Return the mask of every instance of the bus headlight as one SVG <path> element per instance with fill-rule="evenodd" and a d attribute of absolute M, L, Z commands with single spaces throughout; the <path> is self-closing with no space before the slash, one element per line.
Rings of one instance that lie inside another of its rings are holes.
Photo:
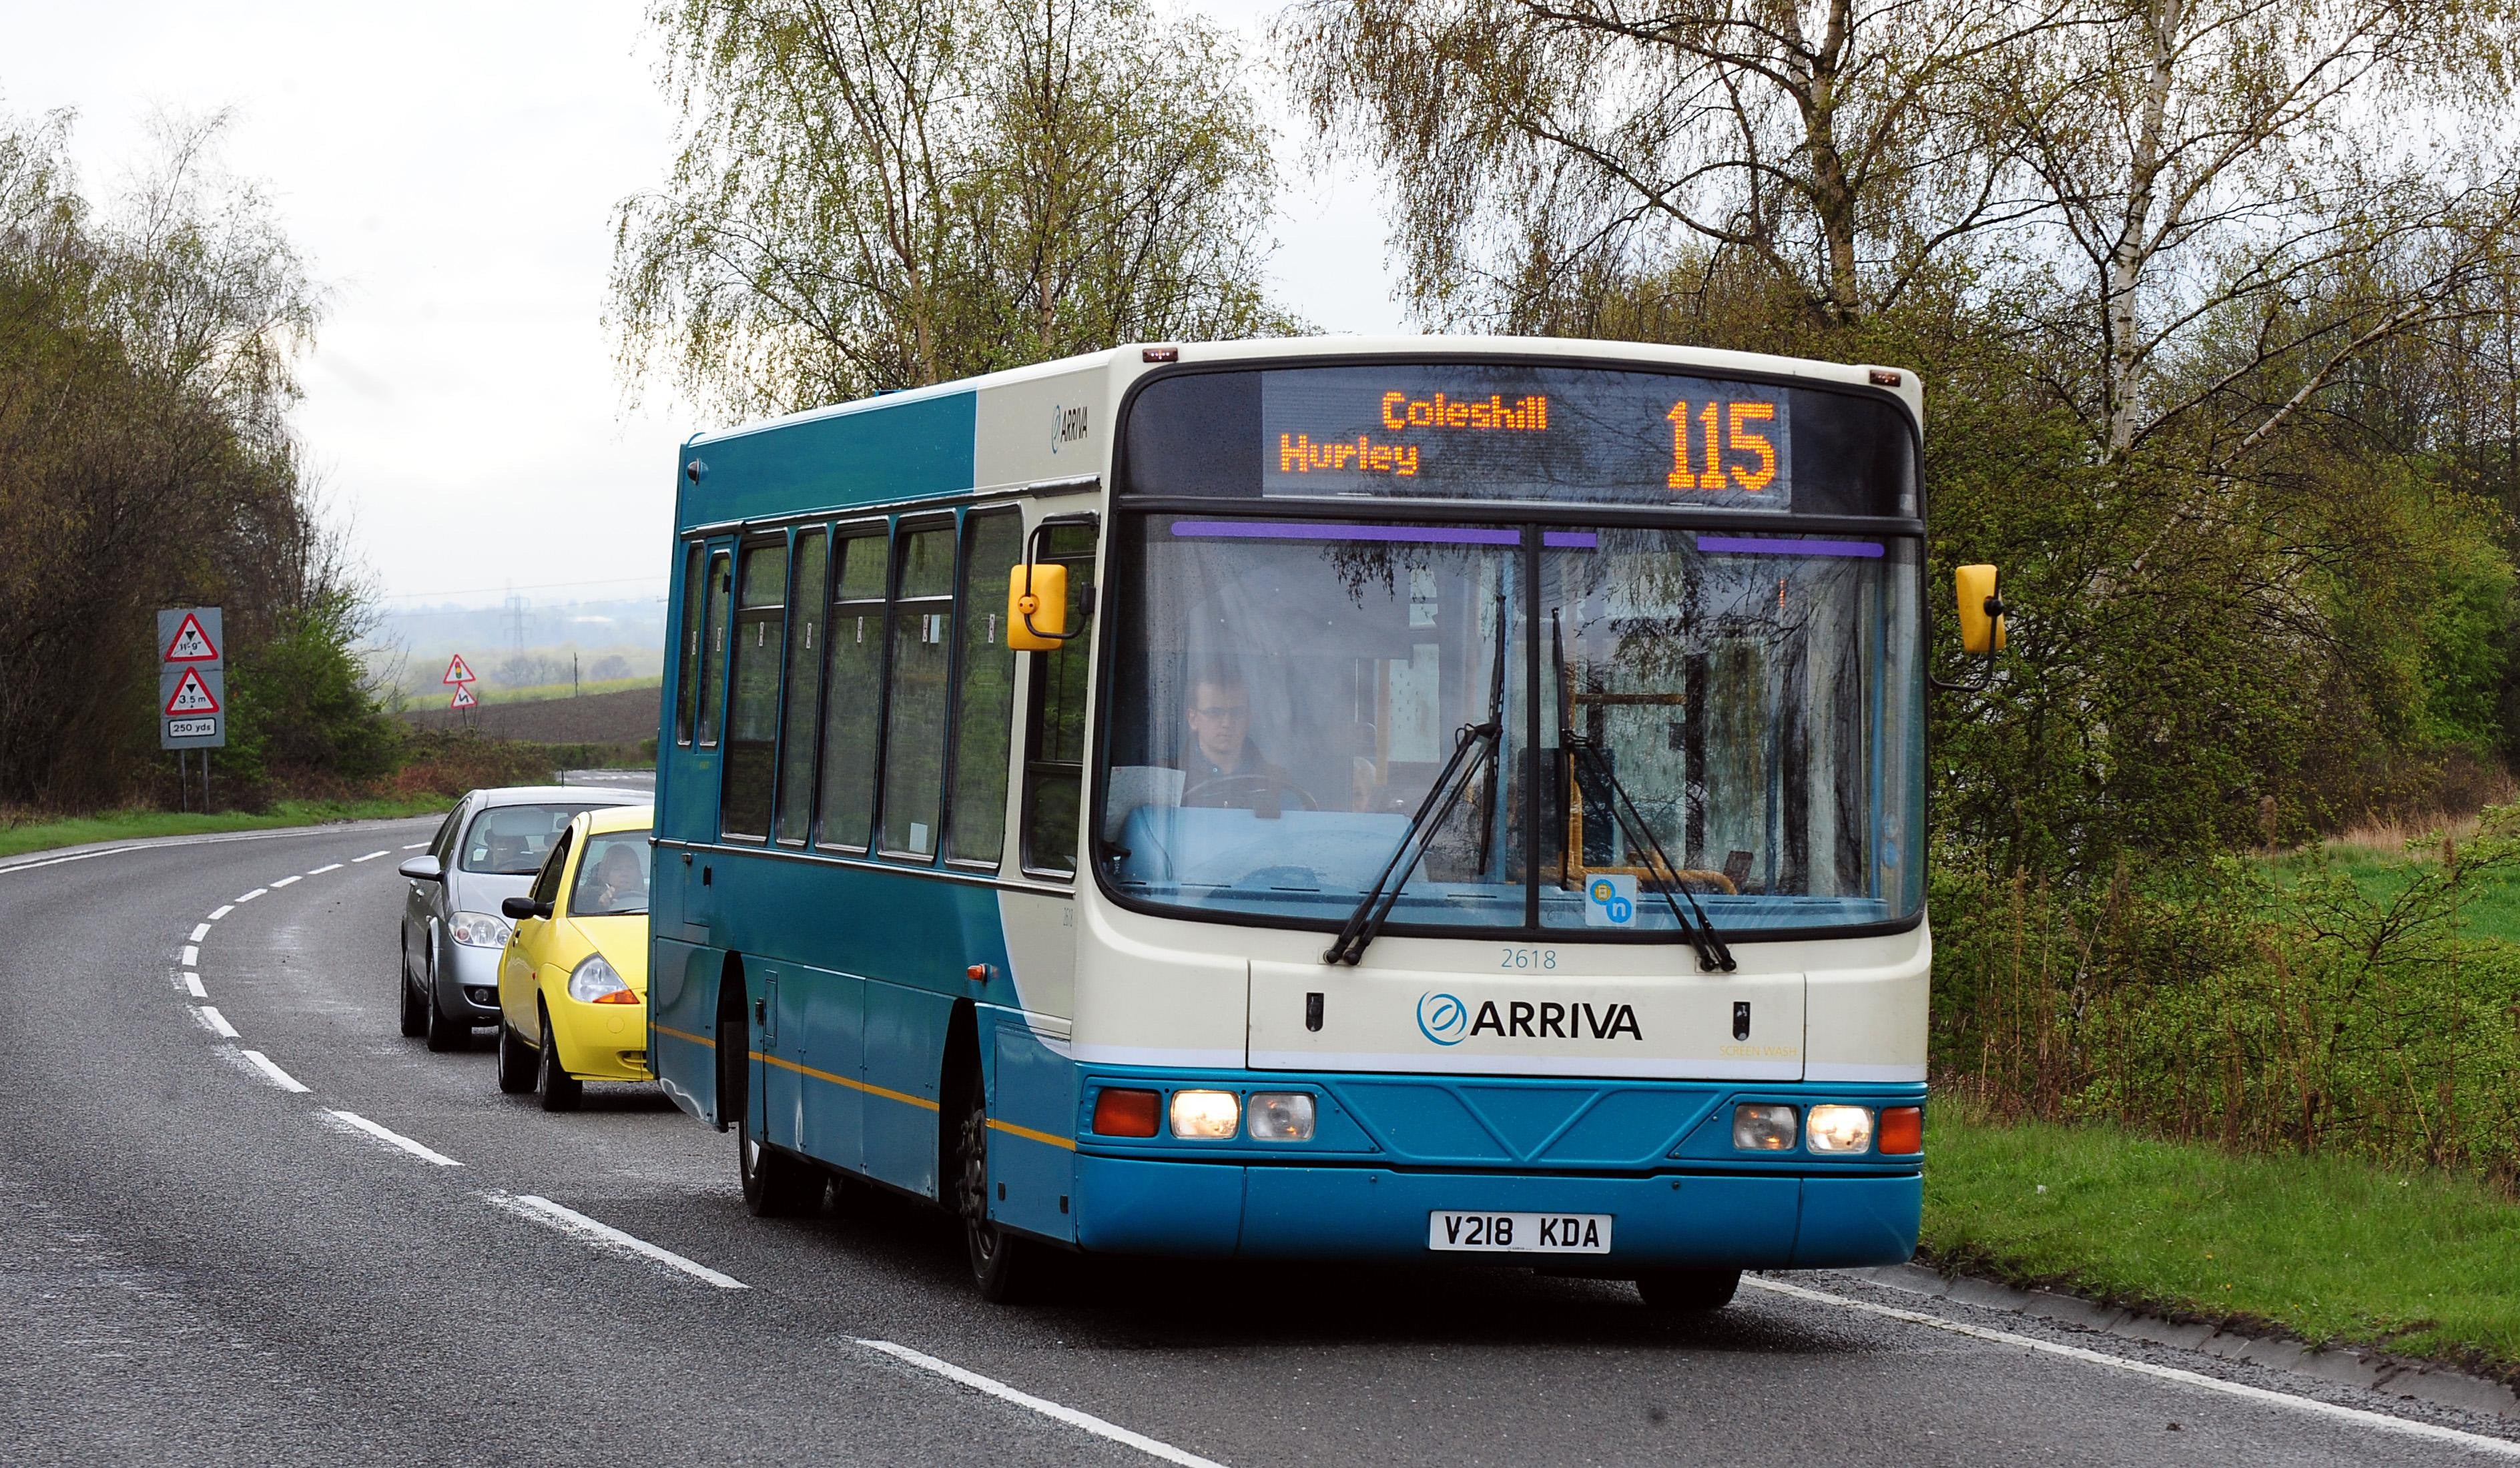
<path fill-rule="evenodd" d="M 1211 1090 L 1181 1090 L 1173 1093 L 1170 1103 L 1170 1129 L 1175 1137 L 1197 1139 L 1222 1139 L 1234 1137 L 1239 1129 L 1240 1113 L 1239 1100 L 1234 1092 Z"/>
<path fill-rule="evenodd" d="M 1746 1103 L 1735 1106 L 1733 1114 L 1732 1139 L 1735 1148 L 1745 1150 L 1781 1151 L 1794 1147 L 1797 1132 L 1797 1111 L 1792 1105 L 1774 1103 Z"/>
<path fill-rule="evenodd" d="M 1310 1139 L 1315 1134 L 1317 1114 L 1315 1098 L 1309 1093 L 1254 1092 L 1249 1099 L 1249 1134 L 1253 1139 L 1265 1141 L 1302 1141 Z"/>
<path fill-rule="evenodd" d="M 1870 1108 L 1853 1105 L 1825 1104 L 1811 1107 L 1808 1120 L 1808 1145 L 1812 1151 L 1831 1153 L 1861 1153 L 1869 1149 L 1873 1131 L 1873 1114 Z"/>

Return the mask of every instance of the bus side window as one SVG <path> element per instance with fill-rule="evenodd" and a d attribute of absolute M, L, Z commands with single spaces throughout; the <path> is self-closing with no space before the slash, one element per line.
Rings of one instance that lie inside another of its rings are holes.
<path fill-rule="evenodd" d="M 816 722 L 820 707 L 825 639 L 821 633 L 827 614 L 828 537 L 817 527 L 798 534 L 788 597 L 789 612 L 777 801 L 777 837 L 784 844 L 801 844 L 807 836 L 812 807 Z"/>
<path fill-rule="evenodd" d="M 823 732 L 817 845 L 860 853 L 870 846 L 880 712 L 882 656 L 886 626 L 887 526 L 878 523 L 855 530 L 842 529 L 834 545 L 833 600 L 826 639 L 830 648 L 824 693 L 827 703 Z"/>
<path fill-rule="evenodd" d="M 772 813 L 781 663 L 784 646 L 788 545 L 785 535 L 742 547 L 739 592 L 731 638 L 733 699 L 725 732 L 726 751 L 721 817 L 721 833 L 759 839 L 768 837 Z"/>
<path fill-rule="evenodd" d="M 880 819 L 882 853 L 929 863 L 937 856 L 945 757 L 955 582 L 955 532 L 951 522 L 907 528 L 896 539 L 897 563 L 887 682 L 887 730 L 882 760 Z"/>
<path fill-rule="evenodd" d="M 1002 861 L 1012 716 L 1014 654 L 1007 644 L 1004 601 L 1010 571 L 1019 557 L 1021 524 L 1015 511 L 973 513 L 966 517 L 955 739 L 950 775 L 951 796 L 947 826 L 948 860 L 997 870 Z"/>
<path fill-rule="evenodd" d="M 701 637 L 702 652 L 698 669 L 699 694 L 696 738 L 699 746 L 712 747 L 718 743 L 724 697 L 725 649 L 728 626 L 728 606 L 731 584 L 730 555 L 722 550 L 709 556 Z"/>
<path fill-rule="evenodd" d="M 682 624 L 678 645 L 675 742 L 684 746 L 692 743 L 699 679 L 698 666 L 702 636 L 702 609 L 706 601 L 703 585 L 704 548 L 696 542 L 688 548 L 682 577 Z"/>
<path fill-rule="evenodd" d="M 1055 652 L 1034 653 L 1027 724 L 1022 865 L 1027 871 L 1071 877 L 1076 867 L 1086 734 L 1085 711 L 1090 637 L 1084 635 L 1092 609 L 1095 532 L 1090 524 L 1054 525 L 1043 539 L 1041 558 L 1068 566 L 1068 629 L 1077 636 Z"/>

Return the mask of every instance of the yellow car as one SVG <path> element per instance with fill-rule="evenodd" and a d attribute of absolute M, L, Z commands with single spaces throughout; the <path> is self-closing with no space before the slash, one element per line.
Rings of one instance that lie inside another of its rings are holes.
<path fill-rule="evenodd" d="M 500 1021 L 497 1073 L 500 1090 L 514 1094 L 539 1090 L 543 1109 L 560 1112 L 577 1107 L 583 1080 L 649 1081 L 646 1009 L 651 806 L 600 808 L 575 817 L 550 850 L 527 896 L 506 898 L 501 911 L 515 925 L 497 973 Z"/>

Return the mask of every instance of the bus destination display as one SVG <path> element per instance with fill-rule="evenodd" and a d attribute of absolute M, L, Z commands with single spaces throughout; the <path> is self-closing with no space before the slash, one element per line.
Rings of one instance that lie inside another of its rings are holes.
<path fill-rule="evenodd" d="M 1323 369 L 1267 374 L 1262 390 L 1262 488 L 1267 495 L 1337 495 L 1707 506 L 1782 512 L 1792 508 L 1790 394 L 1763 384 L 1672 375 L 1469 364 Z"/>

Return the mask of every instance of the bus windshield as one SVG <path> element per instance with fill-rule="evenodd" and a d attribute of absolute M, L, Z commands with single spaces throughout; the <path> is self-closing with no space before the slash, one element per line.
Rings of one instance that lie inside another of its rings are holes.
<path fill-rule="evenodd" d="M 1337 927 L 1375 881 L 1465 731 L 1497 718 L 1496 752 L 1430 821 L 1435 827 L 1389 915 L 1391 931 L 1591 930 L 1677 936 L 1671 894 L 1684 885 L 1723 934 L 1822 929 L 1904 920 L 1920 910 L 1921 725 L 1916 542 L 1904 536 L 1530 524 L 1415 523 L 1399 512 L 1374 520 L 1149 513 L 1123 519 L 1124 579 L 1097 837 L 1099 868 L 1121 898 L 1150 907 Z"/>

